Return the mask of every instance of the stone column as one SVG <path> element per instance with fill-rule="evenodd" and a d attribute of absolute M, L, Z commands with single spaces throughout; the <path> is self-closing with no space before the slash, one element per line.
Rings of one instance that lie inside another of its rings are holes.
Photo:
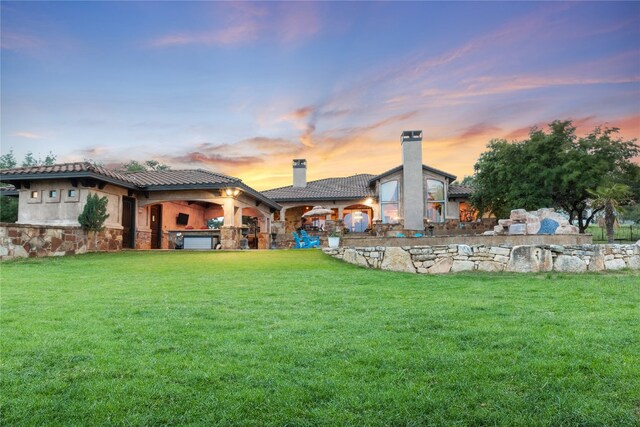
<path fill-rule="evenodd" d="M 243 211 L 242 207 L 235 207 L 234 220 L 234 221 L 233 225 L 236 227 L 242 227 L 242 215 Z"/>
<path fill-rule="evenodd" d="M 233 226 L 226 226 L 226 225 L 221 228 L 221 241 L 222 249 L 239 249 L 239 240 L 241 237 L 241 230 Z"/>

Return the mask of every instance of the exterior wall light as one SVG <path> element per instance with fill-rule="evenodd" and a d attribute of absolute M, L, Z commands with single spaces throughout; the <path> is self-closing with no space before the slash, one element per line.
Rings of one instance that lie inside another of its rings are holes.
<path fill-rule="evenodd" d="M 228 188 L 224 190 L 224 192 L 225 194 L 230 197 L 234 196 L 234 197 L 239 195 L 240 191 L 239 189 L 235 188 Z"/>
<path fill-rule="evenodd" d="M 373 204 L 373 199 L 370 197 L 366 199 L 365 202 L 366 205 L 370 205 Z"/>

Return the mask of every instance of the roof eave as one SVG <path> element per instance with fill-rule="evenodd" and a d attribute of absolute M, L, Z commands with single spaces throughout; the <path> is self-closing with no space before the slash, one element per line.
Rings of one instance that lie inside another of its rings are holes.
<path fill-rule="evenodd" d="M 403 165 L 400 165 L 370 179 L 369 182 L 369 186 L 371 186 L 377 181 L 386 176 L 390 175 L 399 171 L 403 169 Z M 456 176 L 451 174 L 444 171 L 439 170 L 423 164 L 422 166 L 423 170 L 426 170 L 436 174 L 441 175 L 453 181 L 457 178 Z"/>
<path fill-rule="evenodd" d="M 120 186 L 129 189 L 138 189 L 138 186 L 132 183 L 92 172 L 52 172 L 47 173 L 23 174 L 0 175 L 0 182 L 12 182 L 30 180 L 39 180 L 66 179 L 76 179 L 89 178 Z"/>
<path fill-rule="evenodd" d="M 286 198 L 279 197 L 272 199 L 278 202 L 293 202 L 316 201 L 331 201 L 342 200 L 340 201 L 347 200 L 360 200 L 368 198 L 374 195 L 368 194 L 369 195 L 351 197 L 351 196 L 347 197 L 343 196 L 339 197 L 308 197 Z"/>

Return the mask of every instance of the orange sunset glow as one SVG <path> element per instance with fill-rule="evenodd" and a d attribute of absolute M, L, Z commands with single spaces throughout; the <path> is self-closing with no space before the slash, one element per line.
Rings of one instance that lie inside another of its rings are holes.
<path fill-rule="evenodd" d="M 619 127 L 623 139 L 640 138 L 640 7 L 638 3 L 274 3 L 24 3 L 2 2 L 2 154 L 12 150 L 19 160 L 29 151 L 41 156 L 53 151 L 59 162 L 90 160 L 113 168 L 127 161 L 156 159 L 174 168 L 203 168 L 232 175 L 260 190 L 291 184 L 291 159 L 307 158 L 309 180 L 363 173 L 377 174 L 401 163 L 399 134 L 408 128 L 424 131 L 423 162 L 462 178 L 473 173 L 474 163 L 492 138 L 525 139 L 531 127 L 544 127 L 553 120 L 573 120 L 581 136 L 600 126 Z M 112 25 L 102 25 L 104 16 L 119 17 Z"/>

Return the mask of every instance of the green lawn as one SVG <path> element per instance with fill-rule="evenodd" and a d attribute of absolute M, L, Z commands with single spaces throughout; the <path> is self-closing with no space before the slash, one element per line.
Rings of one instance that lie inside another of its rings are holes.
<path fill-rule="evenodd" d="M 2 263 L 1 268 L 1 425 L 314 425 L 444 425 L 639 426 L 640 417 L 640 273 L 628 271 L 614 274 L 473 274 L 440 276 L 414 275 L 360 269 L 325 256 L 318 251 L 277 251 L 240 253 L 130 252 Z"/>

